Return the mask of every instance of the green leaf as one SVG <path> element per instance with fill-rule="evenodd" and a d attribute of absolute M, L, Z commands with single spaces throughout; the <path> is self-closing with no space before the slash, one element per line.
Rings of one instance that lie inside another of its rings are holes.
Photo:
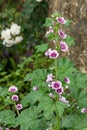
<path fill-rule="evenodd" d="M 46 18 L 46 22 L 45 22 L 44 26 L 48 27 L 53 25 L 52 20 L 53 22 L 52 18 Z"/>
<path fill-rule="evenodd" d="M 67 58 L 62 58 L 58 60 L 58 73 L 57 74 L 59 79 L 60 77 L 60 80 L 63 80 L 65 76 L 66 78 L 66 76 L 70 78 L 71 76 L 72 77 L 73 72 L 77 71 L 76 70 L 73 66 L 75 65 Z M 71 79 L 72 79 L 73 78 L 71 78 Z"/>
<path fill-rule="evenodd" d="M 37 108 L 35 107 L 31 107 L 33 108 L 27 109 L 21 112 L 17 118 L 17 122 L 19 126 L 20 124 L 21 129 L 20 127 L 20 130 L 33 130 L 37 129 L 38 125 L 40 121 L 38 118 Z"/>
<path fill-rule="evenodd" d="M 75 39 L 72 37 L 68 35 L 66 39 L 65 38 L 65 42 L 66 42 L 68 46 L 75 45 Z"/>
<path fill-rule="evenodd" d="M 61 127 L 64 128 L 72 128 L 74 121 L 74 117 L 71 115 L 66 115 L 66 116 L 62 118 L 62 122 Z"/>
<path fill-rule="evenodd" d="M 32 72 L 34 73 L 30 73 L 25 76 L 24 81 L 29 81 L 29 79 L 33 79 L 31 81 L 31 86 L 34 86 L 43 87 L 47 86 L 46 82 L 45 82 L 47 74 L 47 70 L 45 69 L 37 69 Z"/>
<path fill-rule="evenodd" d="M 34 48 L 37 49 L 36 52 L 45 52 L 48 48 L 48 44 L 40 44 L 42 45 L 38 45 Z"/>
<path fill-rule="evenodd" d="M 0 97 L 5 97 L 8 93 L 8 89 L 5 87 L 0 87 Z"/>
<path fill-rule="evenodd" d="M 73 129 L 76 130 L 83 130 L 87 128 L 87 117 L 85 116 L 80 116 L 76 115 L 74 121 L 75 121 L 74 124 Z"/>
<path fill-rule="evenodd" d="M 65 26 L 70 26 L 71 25 L 73 21 L 68 19 L 67 18 L 67 23 L 66 21 Z"/>
<path fill-rule="evenodd" d="M 55 113 L 57 111 L 60 117 L 61 117 L 63 113 L 65 108 L 67 108 L 67 105 L 65 103 L 61 102 L 56 102 L 55 105 L 56 106 Z"/>
<path fill-rule="evenodd" d="M 82 107 L 87 107 L 87 92 L 84 90 L 82 90 L 79 95 L 78 100 L 78 105 Z"/>
<path fill-rule="evenodd" d="M 48 37 L 48 40 L 51 41 L 54 40 L 55 37 L 54 37 L 54 34 L 53 33 L 49 33 L 47 37 Z M 58 36 L 57 37 L 58 38 Z M 55 40 L 56 40 L 56 39 Z"/>
<path fill-rule="evenodd" d="M 36 103 L 34 102 L 40 101 L 41 98 L 43 98 L 44 94 L 42 93 L 38 90 L 39 91 L 33 91 L 25 96 L 21 101 L 21 102 L 23 106 L 23 107 L 27 105 L 27 104 L 31 104 L 34 105 Z"/>
<path fill-rule="evenodd" d="M 74 115 L 69 115 L 65 116 L 62 120 L 62 126 L 60 127 L 65 128 L 70 128 L 74 130 L 85 130 L 87 127 L 87 117 L 85 116 L 76 115 L 72 114 Z"/>
<path fill-rule="evenodd" d="M 9 125 L 10 126 L 14 126 L 15 124 L 15 113 L 13 111 L 9 110 L 3 110 L 5 111 L 1 111 L 0 114 L 0 124 L 3 124 L 4 126 Z"/>
<path fill-rule="evenodd" d="M 61 102 L 56 101 L 47 96 L 43 96 L 45 97 L 41 99 L 39 105 L 38 106 L 38 110 L 39 112 L 44 111 L 44 115 L 46 119 L 49 119 L 53 117 L 54 113 L 54 112 L 61 117 L 64 111 L 64 108 L 66 108 L 66 104 Z"/>

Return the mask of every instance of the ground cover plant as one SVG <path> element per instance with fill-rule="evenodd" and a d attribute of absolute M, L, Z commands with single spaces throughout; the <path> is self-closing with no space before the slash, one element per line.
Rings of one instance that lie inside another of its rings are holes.
<path fill-rule="evenodd" d="M 39 44 L 34 47 L 34 52 L 30 57 L 22 56 L 21 62 L 17 66 L 17 67 L 8 72 L 4 71 L 1 71 L 1 75 L 0 82 L 1 85 L 0 90 L 0 100 L 1 104 L 0 109 L 0 130 L 8 130 L 12 128 L 17 128 L 21 130 L 81 130 L 87 130 L 87 122 L 86 124 L 87 116 L 87 79 L 87 75 L 82 73 L 77 69 L 72 61 L 64 56 L 63 55 L 68 52 L 70 46 L 75 44 L 74 40 L 72 37 L 65 33 L 64 28 L 70 24 L 71 20 L 66 20 L 63 16 L 58 13 L 54 13 L 51 17 L 47 18 L 44 26 L 47 30 L 45 35 L 46 43 Z M 19 25 L 14 23 L 7 29 L 9 30 L 4 30 L 4 33 L 1 32 L 1 38 L 4 42 L 4 46 L 9 47 L 13 46 L 17 46 L 16 43 L 18 42 L 16 38 L 19 36 L 19 41 L 22 42 L 22 37 L 20 34 L 20 29 L 21 29 Z M 14 26 L 17 28 L 15 32 Z M 14 37 L 14 39 L 11 38 Z M 10 40 L 10 42 L 7 41 Z"/>

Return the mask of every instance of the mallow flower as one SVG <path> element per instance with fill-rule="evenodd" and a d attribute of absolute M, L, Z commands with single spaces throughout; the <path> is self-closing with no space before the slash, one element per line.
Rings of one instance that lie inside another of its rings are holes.
<path fill-rule="evenodd" d="M 62 83 L 59 81 L 53 81 L 51 84 L 52 89 L 56 90 L 62 87 Z"/>
<path fill-rule="evenodd" d="M 49 53 L 49 58 L 54 59 L 58 58 L 59 54 L 57 50 L 51 50 Z"/>
<path fill-rule="evenodd" d="M 63 18 L 65 17 L 58 17 L 56 18 L 58 22 L 58 23 L 63 24 L 67 23 L 65 22 L 67 21 Z"/>
<path fill-rule="evenodd" d="M 61 88 L 56 89 L 56 93 L 60 95 L 64 92 L 64 91 L 63 87 L 59 87 Z"/>
<path fill-rule="evenodd" d="M 19 89 L 15 86 L 10 86 L 12 87 L 9 87 L 8 91 L 11 92 L 17 92 L 18 90 Z"/>
<path fill-rule="evenodd" d="M 67 36 L 62 30 L 58 30 L 58 33 L 61 38 L 65 39 Z"/>
<path fill-rule="evenodd" d="M 64 80 L 67 84 L 70 84 L 70 79 L 67 77 L 65 77 Z"/>
<path fill-rule="evenodd" d="M 53 75 L 52 73 L 48 74 L 47 77 L 46 82 L 51 82 L 52 81 L 54 76 Z"/>
<path fill-rule="evenodd" d="M 12 95 L 12 98 L 10 98 L 14 101 L 18 101 L 19 100 L 18 95 Z"/>
<path fill-rule="evenodd" d="M 16 107 L 17 110 L 21 110 L 23 108 L 22 104 L 17 104 Z"/>
<path fill-rule="evenodd" d="M 65 52 L 68 51 L 68 45 L 63 41 L 60 42 L 61 51 Z"/>
<path fill-rule="evenodd" d="M 87 108 L 82 108 L 81 111 L 81 113 L 87 113 Z"/>

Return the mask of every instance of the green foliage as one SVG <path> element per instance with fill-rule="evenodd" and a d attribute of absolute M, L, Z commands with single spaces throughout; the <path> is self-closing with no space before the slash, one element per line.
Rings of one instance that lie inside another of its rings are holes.
<path fill-rule="evenodd" d="M 42 98 L 38 106 L 39 112 L 44 111 L 44 115 L 47 120 L 49 120 L 51 117 L 51 120 L 54 114 L 54 112 L 61 117 L 64 111 L 64 108 L 66 108 L 66 104 L 64 103 L 52 100 L 50 97 L 46 96 L 43 97 L 45 98 Z"/>
<path fill-rule="evenodd" d="M 75 39 L 68 35 L 66 39 L 65 38 L 65 42 L 66 42 L 68 46 L 75 45 Z"/>
<path fill-rule="evenodd" d="M 58 62 L 57 67 L 58 65 L 58 70 L 57 74 L 59 79 L 62 80 L 63 80 L 65 76 L 69 77 L 73 77 L 72 76 L 74 72 L 78 72 L 77 71 L 74 67 L 73 61 L 72 63 L 67 57 L 66 59 L 65 57 L 58 60 Z M 52 67 L 53 69 L 54 67 L 54 63 Z"/>
<path fill-rule="evenodd" d="M 34 73 L 30 73 L 25 76 L 24 81 L 29 81 L 31 78 L 31 86 L 34 87 L 32 86 L 45 87 L 46 86 L 46 82 L 45 82 L 47 71 L 46 69 L 37 69 L 32 72 Z"/>
<path fill-rule="evenodd" d="M 4 126 L 8 125 L 10 127 L 15 125 L 15 120 L 16 122 L 15 117 L 15 113 L 11 110 L 3 110 L 5 111 L 0 111 L 0 124 L 2 124 Z"/>
<path fill-rule="evenodd" d="M 53 25 L 52 20 L 53 22 L 52 18 L 46 18 L 46 22 L 45 22 L 44 26 L 49 27 Z"/>
<path fill-rule="evenodd" d="M 27 129 L 33 130 L 37 130 L 38 124 L 40 123 L 40 119 L 38 119 L 39 117 L 38 118 L 37 108 L 36 107 L 32 107 L 29 109 L 27 109 L 20 113 L 20 114 L 17 119 L 17 123 L 19 126 L 19 123 L 21 127 L 20 130 L 29 130 Z"/>
<path fill-rule="evenodd" d="M 41 91 L 32 91 L 32 92 L 27 94 L 22 100 L 21 102 L 25 108 L 26 106 L 30 105 L 28 104 L 33 105 L 38 101 L 40 102 L 41 98 L 45 97 L 44 96 L 44 92 L 43 94 Z M 33 97 L 33 98 L 32 99 L 32 97 Z"/>
<path fill-rule="evenodd" d="M 48 44 L 40 44 L 42 45 L 37 45 L 35 48 L 37 53 L 38 52 L 44 53 L 48 48 Z"/>
<path fill-rule="evenodd" d="M 87 117 L 85 116 L 74 115 L 70 115 L 65 117 L 62 119 L 62 127 L 66 128 L 70 128 L 76 130 L 81 130 L 79 129 L 83 130 L 87 129 L 87 124 L 86 123 Z"/>

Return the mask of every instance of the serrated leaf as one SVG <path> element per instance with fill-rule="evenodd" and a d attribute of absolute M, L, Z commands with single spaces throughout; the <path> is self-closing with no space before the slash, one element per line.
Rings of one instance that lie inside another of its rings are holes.
<path fill-rule="evenodd" d="M 65 42 L 66 42 L 68 46 L 75 45 L 75 39 L 72 37 L 68 35 L 66 39 L 65 38 Z"/>
<path fill-rule="evenodd" d="M 39 104 L 38 107 L 38 111 L 41 112 L 39 111 L 44 111 L 44 115 L 46 119 L 48 119 L 52 118 L 54 112 L 61 117 L 64 111 L 64 108 L 66 108 L 66 104 L 64 103 L 53 100 L 49 97 L 47 96 L 43 96 L 45 97 L 41 99 Z"/>
<path fill-rule="evenodd" d="M 36 107 L 31 107 L 33 108 L 27 109 L 21 112 L 19 116 L 17 117 L 17 121 L 21 128 L 19 129 L 22 130 L 30 130 L 28 129 L 33 130 L 37 129 L 38 125 L 40 121 L 38 118 L 37 109 Z"/>
<path fill-rule="evenodd" d="M 53 25 L 52 20 L 52 18 L 46 18 L 46 22 L 45 22 L 44 26 L 48 27 Z"/>
<path fill-rule="evenodd" d="M 74 115 L 69 115 L 65 116 L 62 120 L 62 128 L 70 128 L 74 130 L 83 130 L 87 128 L 87 117 L 85 116 L 76 115 L 72 114 Z"/>
<path fill-rule="evenodd" d="M 35 105 L 33 104 L 37 101 L 41 101 L 40 100 L 43 96 L 44 94 L 38 91 L 32 91 L 32 92 L 26 95 L 21 101 L 22 105 L 25 106 L 30 103 L 30 104 Z"/>
<path fill-rule="evenodd" d="M 8 91 L 8 89 L 4 87 L 0 87 L 0 97 L 5 97 L 7 95 Z"/>
<path fill-rule="evenodd" d="M 67 105 L 65 103 L 61 102 L 57 102 L 55 103 L 56 107 L 55 112 L 57 111 L 60 117 L 61 117 L 63 113 L 65 108 L 67 108 Z"/>
<path fill-rule="evenodd" d="M 74 121 L 74 117 L 71 115 L 66 115 L 66 116 L 62 118 L 62 122 L 61 127 L 64 128 L 72 128 Z"/>
<path fill-rule="evenodd" d="M 6 126 L 6 125 L 13 126 L 14 126 L 15 122 L 15 113 L 13 111 L 9 110 L 3 110 L 5 111 L 1 111 L 0 114 L 0 124 L 2 124 Z"/>
<path fill-rule="evenodd" d="M 29 81 L 29 79 L 33 79 L 31 81 L 31 86 L 36 86 L 40 87 L 44 86 L 45 87 L 47 85 L 45 81 L 46 77 L 47 71 L 46 69 L 37 69 L 33 71 L 33 73 L 28 74 L 25 76 L 24 81 Z"/>
<path fill-rule="evenodd" d="M 84 128 L 87 128 L 87 117 L 85 116 L 81 116 L 75 115 L 75 117 L 74 122 L 75 120 L 73 128 L 75 130 L 84 130 Z"/>
<path fill-rule="evenodd" d="M 45 52 L 48 48 L 48 44 L 40 44 L 42 45 L 38 45 L 34 48 L 37 49 L 36 52 Z"/>
<path fill-rule="evenodd" d="M 60 77 L 60 80 L 63 80 L 65 76 L 66 78 L 66 76 L 70 78 L 71 76 L 72 78 L 72 73 L 77 70 L 73 67 L 75 65 L 67 58 L 62 58 L 58 60 L 58 73 L 57 74 L 59 79 Z"/>

